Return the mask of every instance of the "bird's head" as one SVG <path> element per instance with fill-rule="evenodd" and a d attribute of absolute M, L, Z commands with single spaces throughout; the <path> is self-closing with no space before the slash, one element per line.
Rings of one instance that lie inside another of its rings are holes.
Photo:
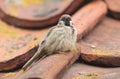
<path fill-rule="evenodd" d="M 71 18 L 71 16 L 67 14 L 65 14 L 61 16 L 59 20 L 58 24 L 61 23 L 65 25 L 66 26 L 72 26 L 73 24 Z"/>

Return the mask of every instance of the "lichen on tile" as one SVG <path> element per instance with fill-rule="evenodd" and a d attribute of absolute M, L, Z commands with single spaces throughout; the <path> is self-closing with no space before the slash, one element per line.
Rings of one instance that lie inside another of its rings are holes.
<path fill-rule="evenodd" d="M 2 37 L 9 36 L 16 37 L 20 37 L 18 30 L 19 32 L 19 30 L 15 28 L 14 27 L 7 24 L 1 21 L 0 22 L 0 36 L 4 36 Z"/>

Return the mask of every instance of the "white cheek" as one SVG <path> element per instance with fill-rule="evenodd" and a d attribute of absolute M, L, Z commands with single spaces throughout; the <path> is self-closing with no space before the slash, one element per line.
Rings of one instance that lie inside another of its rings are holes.
<path fill-rule="evenodd" d="M 73 23 L 74 22 L 70 21 L 70 25 L 73 25 Z"/>
<path fill-rule="evenodd" d="M 58 21 L 60 22 L 57 24 L 62 25 L 65 23 L 63 21 Z"/>

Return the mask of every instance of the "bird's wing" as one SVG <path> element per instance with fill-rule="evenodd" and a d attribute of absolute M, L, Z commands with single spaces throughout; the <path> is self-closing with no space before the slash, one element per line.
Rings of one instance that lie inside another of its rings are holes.
<path fill-rule="evenodd" d="M 44 54 L 43 51 L 44 47 L 43 46 L 45 45 L 43 45 L 47 38 L 51 33 L 54 28 L 56 28 L 56 26 L 53 27 L 49 30 L 47 34 L 41 42 L 36 53 L 34 55 L 22 68 L 24 70 L 26 70 L 31 64 L 35 62 L 40 55 L 42 56 Z"/>
<path fill-rule="evenodd" d="M 51 34 L 52 30 L 56 28 L 58 26 L 55 26 L 51 27 L 45 36 L 40 43 L 40 45 L 44 44 L 44 43 L 49 35 Z"/>

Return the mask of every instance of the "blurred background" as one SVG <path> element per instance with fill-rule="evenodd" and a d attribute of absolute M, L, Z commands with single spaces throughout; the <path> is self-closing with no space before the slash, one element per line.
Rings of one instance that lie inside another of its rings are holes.
<path fill-rule="evenodd" d="M 62 56 L 58 57 L 58 58 L 53 57 L 49 58 L 48 56 L 48 61 L 42 61 L 48 64 L 41 63 L 43 64 L 38 64 L 32 69 L 24 73 L 23 75 L 21 74 L 17 75 L 21 78 L 18 79 L 24 79 L 27 77 L 33 79 L 32 76 L 36 76 L 34 77 L 38 79 L 40 78 L 40 75 L 44 79 L 54 79 L 108 79 L 120 79 L 120 44 L 120 0 L 0 0 L 0 79 L 16 79 L 15 75 L 28 60 L 33 56 L 36 51 L 38 47 L 39 42 L 43 39 L 44 35 L 48 32 L 49 28 L 52 27 L 57 24 L 58 21 L 61 15 L 66 14 L 72 15 L 71 16 L 74 24 L 78 32 L 77 36 L 78 36 L 77 46 L 80 51 L 77 55 L 73 55 L 73 57 L 67 53 L 66 57 Z M 54 61 L 55 64 L 51 63 L 48 62 L 51 61 L 49 60 Z M 35 71 L 34 68 L 35 68 L 39 69 Z M 57 63 L 61 60 L 60 64 Z M 41 74 L 40 71 L 43 73 L 45 73 L 45 74 Z M 56 65 L 60 65 L 57 68 Z M 36 73 L 31 73 L 34 71 Z M 47 74 L 46 73 L 51 75 L 44 75 Z M 54 74 L 54 73 L 58 73 L 59 74 Z M 72 63 L 68 63 L 71 62 L 72 60 Z M 65 58 L 66 60 L 63 59 Z M 55 67 L 56 69 L 53 68 Z M 52 71 L 55 70 L 57 71 Z"/>

